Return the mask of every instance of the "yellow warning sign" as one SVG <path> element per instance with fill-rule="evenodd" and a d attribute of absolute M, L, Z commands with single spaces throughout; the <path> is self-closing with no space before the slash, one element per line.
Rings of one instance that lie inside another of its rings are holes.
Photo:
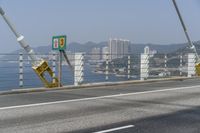
<path fill-rule="evenodd" d="M 62 49 L 65 45 L 65 38 L 60 38 L 60 46 Z"/>

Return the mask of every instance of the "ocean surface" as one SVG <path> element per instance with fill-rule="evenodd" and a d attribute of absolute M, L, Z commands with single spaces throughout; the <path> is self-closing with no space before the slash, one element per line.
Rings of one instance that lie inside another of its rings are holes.
<path fill-rule="evenodd" d="M 29 63 L 24 64 L 24 85 L 23 87 L 19 87 L 19 65 L 17 62 L 7 63 L 9 62 L 4 63 L 6 62 L 2 63 L 0 63 L 0 91 L 3 91 L 15 89 L 30 88 L 43 87 L 43 84 L 32 69 L 30 64 L 27 64 Z M 100 74 L 92 72 L 95 70 L 89 65 L 85 65 L 84 68 L 84 82 L 82 83 L 87 83 L 106 82 L 110 82 L 123 81 L 128 80 L 127 77 L 128 76 L 122 77 L 118 77 L 113 74 L 109 74 L 109 80 L 107 81 L 104 79 L 106 78 L 105 74 Z M 63 66 L 62 73 L 62 84 L 65 85 L 73 85 L 74 83 L 74 73 L 70 70 L 68 66 Z M 133 78 L 136 79 L 138 78 Z"/>

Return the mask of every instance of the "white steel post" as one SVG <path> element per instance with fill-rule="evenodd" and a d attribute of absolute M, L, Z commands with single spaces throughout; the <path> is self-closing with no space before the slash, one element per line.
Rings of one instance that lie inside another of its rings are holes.
<path fill-rule="evenodd" d="M 108 75 L 109 71 L 108 73 L 109 69 L 109 57 L 107 53 L 106 56 L 106 81 L 108 81 Z"/>
<path fill-rule="evenodd" d="M 74 85 L 77 86 L 82 84 L 84 79 L 84 57 L 83 53 L 75 53 L 75 61 L 74 76 Z"/>
<path fill-rule="evenodd" d="M 191 77 L 195 75 L 195 54 L 193 53 L 189 53 L 188 56 L 188 77 Z"/>
<path fill-rule="evenodd" d="M 149 74 L 149 55 L 147 54 L 141 54 L 141 58 L 140 73 L 140 80 L 146 80 L 148 78 Z"/>
<path fill-rule="evenodd" d="M 127 70 L 128 74 L 128 81 L 130 78 L 130 65 L 131 61 L 130 60 L 130 56 L 128 56 L 128 72 Z"/>
<path fill-rule="evenodd" d="M 182 74 L 183 66 L 183 57 L 184 56 L 180 55 L 180 67 L 179 72 L 180 70 L 180 76 L 184 75 Z"/>
<path fill-rule="evenodd" d="M 53 76 L 53 83 L 57 82 L 56 81 L 55 79 L 56 77 L 56 56 L 57 58 L 55 51 L 53 54 L 52 66 Z"/>
<path fill-rule="evenodd" d="M 19 87 L 23 87 L 24 83 L 23 85 L 23 54 L 22 51 L 19 55 Z"/>
<path fill-rule="evenodd" d="M 164 60 L 164 65 L 165 71 L 164 69 L 166 75 L 167 73 L 167 55 L 165 55 Z"/>

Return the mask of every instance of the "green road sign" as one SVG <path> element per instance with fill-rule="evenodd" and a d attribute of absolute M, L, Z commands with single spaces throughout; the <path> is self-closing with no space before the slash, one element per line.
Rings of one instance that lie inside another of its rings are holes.
<path fill-rule="evenodd" d="M 67 43 L 67 38 L 64 34 L 63 36 L 54 36 L 52 39 L 52 50 L 60 50 L 61 51 L 66 49 L 66 43 L 67 45 L 66 41 Z"/>

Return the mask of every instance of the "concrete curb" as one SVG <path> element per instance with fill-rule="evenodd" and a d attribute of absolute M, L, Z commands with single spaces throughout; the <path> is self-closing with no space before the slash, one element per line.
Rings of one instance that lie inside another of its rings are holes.
<path fill-rule="evenodd" d="M 169 81 L 173 81 L 180 80 L 178 81 L 193 79 L 198 78 L 196 77 L 189 78 L 187 77 L 172 77 L 174 78 L 169 78 L 155 79 L 143 80 L 145 81 L 137 80 L 124 81 L 118 82 L 105 82 L 89 84 L 85 84 L 78 86 L 65 86 L 58 88 L 50 88 L 52 89 L 46 88 L 38 88 L 22 89 L 14 89 L 10 91 L 4 91 L 0 92 L 0 95 L 4 95 L 17 94 L 27 93 L 38 92 L 46 92 L 61 90 L 67 90 L 80 89 L 96 87 L 114 86 L 124 85 L 133 84 L 140 84 L 147 83 L 160 82 Z"/>

